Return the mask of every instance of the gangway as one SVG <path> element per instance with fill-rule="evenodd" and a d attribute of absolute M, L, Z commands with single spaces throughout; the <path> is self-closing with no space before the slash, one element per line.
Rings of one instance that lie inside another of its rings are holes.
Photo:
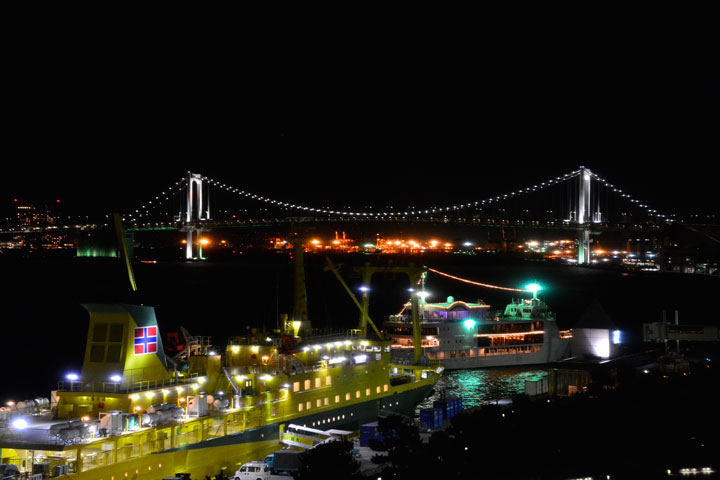
<path fill-rule="evenodd" d="M 354 432 L 336 429 L 323 430 L 292 424 L 290 424 L 285 432 L 283 432 L 281 439 L 281 443 L 290 446 L 305 449 L 310 449 L 316 446 L 330 441 L 341 440 L 347 440 Z"/>

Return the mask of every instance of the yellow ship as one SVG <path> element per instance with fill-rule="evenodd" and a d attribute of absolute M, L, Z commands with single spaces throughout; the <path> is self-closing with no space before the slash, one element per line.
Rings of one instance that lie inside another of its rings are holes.
<path fill-rule="evenodd" d="M 193 337 L 184 331 L 184 348 L 171 356 L 165 353 L 154 309 L 148 306 L 84 304 L 89 314 L 89 327 L 82 371 L 59 383 L 50 400 L 36 399 L 1 408 L 0 415 L 0 479 L 16 473 L 32 480 L 60 478 L 104 480 L 155 480 L 187 472 L 193 479 L 232 474 L 239 464 L 263 457 L 276 449 L 288 425 L 293 424 L 314 428 L 356 430 L 362 424 L 375 420 L 381 411 L 411 414 L 419 402 L 428 395 L 444 369 L 427 364 L 398 365 L 391 363 L 391 340 L 365 338 L 361 328 L 333 336 L 313 337 L 304 334 L 302 321 L 284 321 L 283 331 L 271 336 L 258 334 L 230 338 L 224 348 L 214 348 L 208 337 Z"/>

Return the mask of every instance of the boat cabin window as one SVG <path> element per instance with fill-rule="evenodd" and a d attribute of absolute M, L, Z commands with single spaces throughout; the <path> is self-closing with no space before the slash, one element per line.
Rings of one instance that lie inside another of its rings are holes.
<path fill-rule="evenodd" d="M 105 345 L 92 345 L 90 353 L 90 362 L 100 363 L 104 361 L 105 351 Z"/>
<path fill-rule="evenodd" d="M 97 342 L 105 342 L 107 337 L 107 324 L 102 323 L 98 323 L 94 325 L 92 341 Z"/>
<path fill-rule="evenodd" d="M 122 342 L 123 334 L 123 324 L 111 324 L 109 333 L 108 342 Z"/>

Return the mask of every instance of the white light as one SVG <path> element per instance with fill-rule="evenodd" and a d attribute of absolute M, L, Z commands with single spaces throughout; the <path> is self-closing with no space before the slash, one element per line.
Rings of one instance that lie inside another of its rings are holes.
<path fill-rule="evenodd" d="M 79 377 L 78 375 L 74 373 L 71 373 L 66 375 L 66 378 L 71 381 L 76 381 L 80 378 Z"/>
<path fill-rule="evenodd" d="M 367 355 L 363 354 L 361 355 L 357 355 L 353 356 L 353 359 L 356 364 L 358 364 L 365 363 L 367 360 Z"/>
<path fill-rule="evenodd" d="M 20 430 L 27 428 L 28 424 L 28 422 L 23 418 L 16 418 L 12 423 L 13 428 Z"/>
<path fill-rule="evenodd" d="M 110 377 L 110 380 L 113 382 L 118 383 L 122 381 L 122 377 L 119 375 L 115 374 Z"/>

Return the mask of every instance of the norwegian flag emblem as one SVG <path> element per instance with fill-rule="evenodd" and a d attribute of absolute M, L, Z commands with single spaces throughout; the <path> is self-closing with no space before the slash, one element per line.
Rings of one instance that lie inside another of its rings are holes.
<path fill-rule="evenodd" d="M 149 354 L 157 352 L 157 327 L 139 327 L 134 329 L 134 351 L 135 355 Z"/>

